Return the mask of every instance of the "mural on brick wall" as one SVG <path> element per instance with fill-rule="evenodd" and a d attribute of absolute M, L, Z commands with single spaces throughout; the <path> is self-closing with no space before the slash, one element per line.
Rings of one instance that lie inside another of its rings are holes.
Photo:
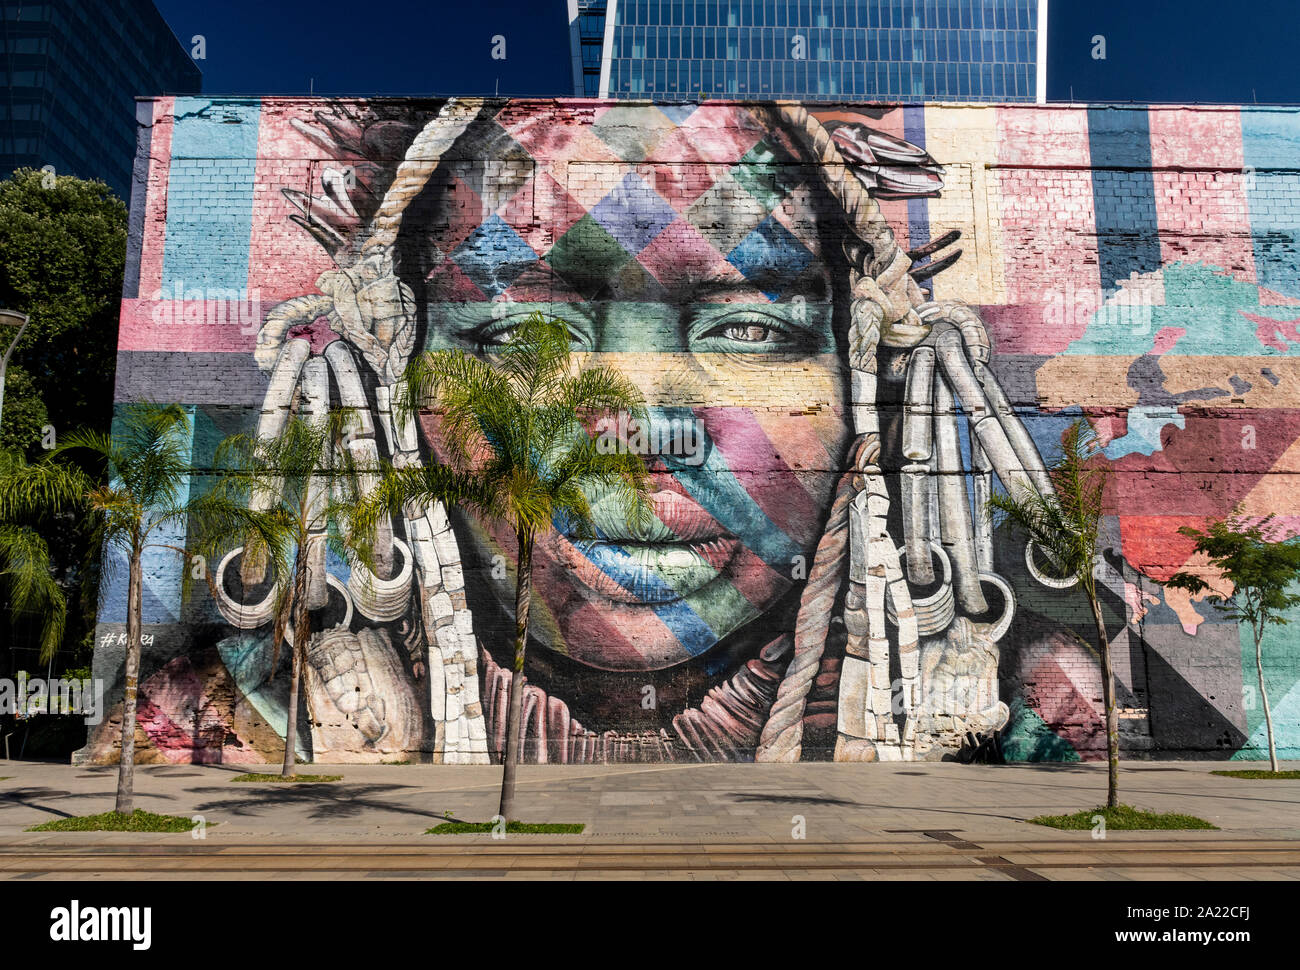
<path fill-rule="evenodd" d="M 1115 653 L 1124 750 L 1131 755 L 1260 757 L 1263 723 L 1243 634 L 1205 603 L 1157 584 L 1195 561 L 1179 529 L 1237 509 L 1300 532 L 1294 487 L 1300 420 L 1295 406 L 1300 112 L 1280 110 L 622 104 L 488 100 L 161 99 L 143 104 L 119 355 L 118 400 L 180 400 L 192 410 L 194 467 L 210 467 L 216 444 L 231 432 L 275 433 L 289 415 L 349 406 L 368 416 L 345 447 L 401 465 L 439 460 L 436 417 L 404 423 L 391 407 L 412 354 L 453 347 L 489 356 L 533 310 L 564 319 L 582 358 L 621 368 L 647 397 L 649 422 L 610 417 L 592 432 L 644 456 L 653 476 L 655 524 L 637 531 L 598 510 L 599 540 L 574 539 L 562 521 L 537 547 L 523 756 L 545 762 L 966 759 L 998 747 L 1009 760 L 1072 760 L 1104 756 L 1100 679 L 1086 601 L 1040 571 L 1035 555 L 984 511 L 991 492 L 1024 482 L 1049 487 L 1045 469 L 1070 421 L 1088 415 L 1114 472 L 1098 572 Z M 338 761 L 417 757 L 487 763 L 503 749 L 512 633 L 514 537 L 455 509 L 409 507 L 383 531 L 380 576 L 364 575 L 321 551 L 299 733 L 302 757 Z M 279 761 L 287 719 L 288 655 L 271 650 L 271 578 L 254 584 L 234 547 L 213 565 L 215 588 L 181 599 L 180 562 L 161 556 L 149 567 L 139 749 L 159 761 Z M 1279 627 L 1265 647 L 1282 756 L 1300 754 L 1300 653 Z M 120 687 L 124 595 L 109 591 L 95 671 Z M 119 729 L 109 719 L 82 754 L 112 760 Z"/>

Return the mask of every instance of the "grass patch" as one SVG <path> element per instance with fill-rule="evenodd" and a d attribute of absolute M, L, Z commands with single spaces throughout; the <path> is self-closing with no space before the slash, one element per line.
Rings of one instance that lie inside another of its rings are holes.
<path fill-rule="evenodd" d="M 1212 771 L 1211 774 L 1219 776 L 1250 779 L 1296 780 L 1300 780 L 1300 770 L 1281 770 L 1274 772 L 1268 770 L 1250 769 L 1243 770 L 1220 770 Z"/>
<path fill-rule="evenodd" d="M 341 780 L 343 776 L 336 775 L 297 774 L 287 778 L 277 774 L 246 773 L 233 778 L 231 782 L 244 783 L 321 783 L 332 782 Z"/>
<path fill-rule="evenodd" d="M 381 765 L 395 766 L 410 765 L 412 762 L 408 760 L 394 760 L 392 761 L 381 761 Z"/>
<path fill-rule="evenodd" d="M 525 823 L 517 821 L 511 821 L 506 824 L 506 833 L 511 834 L 581 834 L 585 829 L 585 823 Z M 427 830 L 424 834 L 433 834 L 438 835 L 453 834 L 491 833 L 495 828 L 494 822 L 473 822 L 447 821 Z"/>
<path fill-rule="evenodd" d="M 188 832 L 194 829 L 197 823 L 186 817 L 155 814 L 138 809 L 129 815 L 113 811 L 90 816 L 57 819 L 28 828 L 28 832 L 109 831 L 152 832 Z M 217 824 L 208 822 L 207 827 Z"/>
<path fill-rule="evenodd" d="M 1040 816 L 1027 820 L 1032 823 L 1065 830 L 1090 830 L 1095 826 L 1094 818 L 1101 815 L 1105 820 L 1105 828 L 1113 830 L 1218 830 L 1218 827 L 1198 817 L 1177 813 L 1155 813 L 1124 805 L 1113 808 L 1100 807 L 1067 815 Z"/>

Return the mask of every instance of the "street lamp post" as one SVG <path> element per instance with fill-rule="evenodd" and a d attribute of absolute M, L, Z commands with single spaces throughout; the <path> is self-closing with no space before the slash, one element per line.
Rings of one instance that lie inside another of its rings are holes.
<path fill-rule="evenodd" d="M 21 338 L 29 320 L 28 315 L 12 310 L 0 309 L 0 330 L 7 327 L 13 328 L 17 331 L 0 361 L 0 422 L 2 422 L 5 378 L 8 363 L 11 355 Z"/>

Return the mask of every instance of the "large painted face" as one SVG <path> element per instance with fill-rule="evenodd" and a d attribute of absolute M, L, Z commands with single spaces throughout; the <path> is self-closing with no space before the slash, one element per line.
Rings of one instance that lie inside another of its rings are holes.
<path fill-rule="evenodd" d="M 446 162 L 404 220 L 404 275 L 423 281 L 426 349 L 461 348 L 486 356 L 506 341 L 517 322 L 537 309 L 567 322 L 580 363 L 617 367 L 635 383 L 651 408 L 648 427 L 612 418 L 595 429 L 643 455 L 652 474 L 654 525 L 635 530 L 593 495 L 599 539 L 579 540 L 562 521 L 535 548 L 533 632 L 541 645 L 588 666 L 614 671 L 660 670 L 701 655 L 768 612 L 808 572 L 850 436 L 845 417 L 846 371 L 836 333 L 846 327 L 836 217 L 809 169 L 781 163 L 756 129 L 751 146 L 720 144 L 708 124 L 677 131 L 670 157 L 699 161 L 646 161 L 644 144 L 572 145 L 572 155 L 542 164 L 521 156 L 514 140 L 475 139 L 502 152 L 495 158 Z M 513 561 L 516 546 L 510 531 L 465 518 L 457 529 L 484 566 Z M 507 614 L 513 609 L 513 571 L 485 569 L 482 578 Z M 424 431 L 437 454 L 437 431 L 430 424 Z"/>

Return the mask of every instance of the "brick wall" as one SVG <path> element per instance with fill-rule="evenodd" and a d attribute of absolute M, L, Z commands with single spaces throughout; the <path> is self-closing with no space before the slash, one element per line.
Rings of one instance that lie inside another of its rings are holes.
<path fill-rule="evenodd" d="M 700 430 L 695 452 L 650 456 L 661 532 L 632 536 L 615 522 L 595 546 L 553 537 L 540 544 L 525 720 L 525 756 L 546 761 L 944 758 L 995 735 L 1008 759 L 1071 760 L 1104 755 L 1100 681 L 1087 602 L 1030 575 L 1022 541 L 1000 526 L 982 543 L 962 539 L 984 519 L 969 421 L 1000 390 L 1014 410 L 1001 422 L 1044 462 L 1059 454 L 1061 432 L 1081 414 L 1092 420 L 1110 473 L 1099 576 L 1116 669 L 1126 757 L 1262 757 L 1266 743 L 1250 636 L 1202 600 L 1160 586 L 1176 570 L 1204 568 L 1178 530 L 1235 512 L 1290 536 L 1300 531 L 1296 347 L 1300 346 L 1300 111 L 1284 108 L 885 106 L 671 105 L 592 102 L 165 98 L 143 103 L 116 400 L 178 401 L 190 409 L 195 469 L 207 472 L 223 436 L 256 432 L 264 415 L 296 409 L 316 367 L 336 403 L 358 392 L 373 415 L 382 458 L 438 461 L 432 422 L 403 437 L 383 405 L 411 354 L 457 347 L 484 354 L 529 310 L 566 319 L 585 360 L 621 370 L 646 396 L 653 429 L 687 421 Z M 409 551 L 405 610 L 377 610 L 338 560 L 312 654 L 298 743 L 315 760 L 489 761 L 503 746 L 515 547 L 508 532 L 435 507 L 395 524 Z M 272 664 L 268 626 L 232 623 L 230 605 L 259 596 L 223 573 L 224 611 L 203 586 L 182 597 L 178 558 L 160 548 L 147 558 L 140 751 L 161 761 L 277 761 L 287 718 L 287 661 Z M 1263 648 L 1280 754 L 1300 756 L 1300 651 L 1288 627 L 1272 627 Z M 946 553 L 952 584 L 919 582 L 920 553 L 894 552 L 905 577 L 860 610 L 872 633 L 857 637 L 855 562 L 869 573 L 882 553 L 930 538 Z M 125 590 L 111 590 L 100 624 L 95 673 L 120 687 Z M 833 501 L 838 488 L 879 488 L 878 543 L 854 538 Z M 946 329 L 964 334 L 956 364 L 910 409 L 907 386 Z M 904 441 L 921 426 L 957 442 L 955 459 L 904 457 Z M 879 472 L 842 484 L 863 441 L 880 446 Z M 917 611 L 952 609 L 915 635 L 892 618 L 914 601 Z M 854 360 L 855 313 L 877 320 L 876 348 Z M 115 758 L 112 718 L 82 752 L 90 760 Z M 969 365 L 989 398 L 965 399 L 960 372 Z M 911 505 L 904 467 L 921 468 L 922 498 Z M 285 362 L 296 344 L 310 362 L 300 373 Z M 995 455 L 993 484 L 1016 470 Z M 962 570 L 990 607 L 975 610 Z"/>

